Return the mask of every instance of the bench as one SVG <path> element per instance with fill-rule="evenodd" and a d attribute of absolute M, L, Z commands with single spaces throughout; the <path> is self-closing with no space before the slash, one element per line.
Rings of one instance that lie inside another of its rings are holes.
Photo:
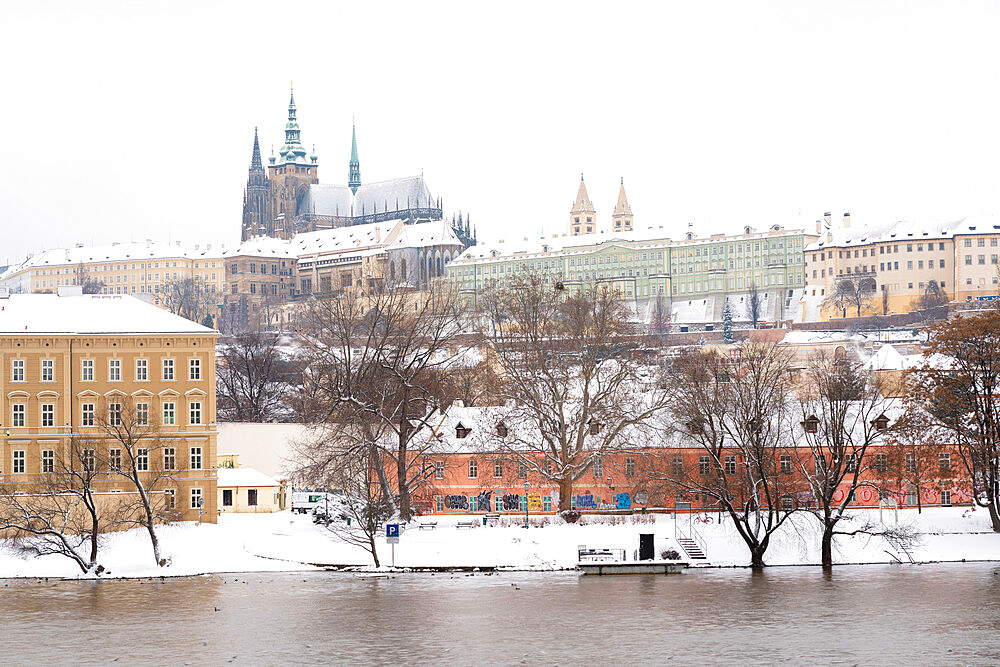
<path fill-rule="evenodd" d="M 457 529 L 466 528 L 474 528 L 476 525 L 476 521 L 472 520 L 467 521 L 461 521 L 457 522 L 456 527 Z"/>
<path fill-rule="evenodd" d="M 489 525 L 494 525 L 499 522 L 500 514 L 486 514 L 485 517 Z"/>
<path fill-rule="evenodd" d="M 432 530 L 436 529 L 437 522 L 427 522 L 423 523 L 418 523 L 418 530 Z"/>

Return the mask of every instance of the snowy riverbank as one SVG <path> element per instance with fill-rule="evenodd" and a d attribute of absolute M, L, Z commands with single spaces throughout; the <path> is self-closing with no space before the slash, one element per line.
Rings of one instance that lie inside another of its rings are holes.
<path fill-rule="evenodd" d="M 218 572 L 288 571 L 312 569 L 324 565 L 371 565 L 370 556 L 361 549 L 338 541 L 334 535 L 312 523 L 310 517 L 285 512 L 267 515 L 223 515 L 217 525 L 178 524 L 160 528 L 163 551 L 172 560 L 168 568 L 155 568 L 145 534 L 136 530 L 107 536 L 100 560 L 112 577 L 181 576 Z M 657 546 L 673 546 L 674 524 L 671 515 L 656 515 L 644 523 L 553 525 L 526 530 L 515 526 L 457 528 L 455 524 L 468 518 L 456 516 L 437 516 L 420 519 L 438 522 L 435 530 L 405 530 L 396 549 L 396 567 L 494 567 L 535 570 L 574 568 L 578 546 L 626 548 L 631 557 L 640 533 L 655 533 Z M 991 533 L 985 511 L 970 512 L 968 508 L 931 508 L 918 515 L 915 510 L 899 510 L 898 523 L 911 527 L 918 536 L 907 553 L 879 538 L 861 536 L 837 538 L 834 557 L 837 563 L 881 563 L 912 560 L 919 562 L 975 560 L 1000 560 L 1000 534 Z M 819 563 L 819 528 L 815 519 L 802 515 L 773 538 L 765 560 L 770 565 L 806 565 Z M 717 523 L 717 515 L 711 515 L 712 523 L 696 523 L 707 550 L 708 562 L 714 566 L 746 566 L 749 560 L 747 550 L 729 522 Z M 5 544 L 0 544 L 0 577 L 79 577 L 79 571 L 68 559 L 55 556 L 24 559 Z M 390 546 L 379 540 L 380 559 L 385 566 L 391 562 Z M 887 523 L 894 522 L 893 512 L 885 511 L 882 518 Z M 877 510 L 867 518 L 878 521 Z"/>

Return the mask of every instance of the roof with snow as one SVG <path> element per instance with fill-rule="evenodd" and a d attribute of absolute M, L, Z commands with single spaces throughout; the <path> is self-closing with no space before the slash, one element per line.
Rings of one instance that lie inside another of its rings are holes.
<path fill-rule="evenodd" d="M 422 175 L 369 183 L 362 183 L 354 195 L 349 186 L 330 184 L 311 184 L 303 200 L 301 211 L 322 216 L 341 216 L 350 217 L 392 211 L 404 211 L 411 208 L 432 207 L 435 203 Z"/>
<path fill-rule="evenodd" d="M 828 247 L 840 248 L 866 245 L 879 242 L 935 240 L 952 238 L 957 235 L 1000 232 L 1000 216 L 990 215 L 986 216 L 971 216 L 949 221 L 931 220 L 899 220 L 875 222 L 858 226 L 833 228 L 821 235 L 817 241 L 806 247 L 806 251 L 822 249 Z"/>
<path fill-rule="evenodd" d="M 218 334 L 213 330 L 128 295 L 93 295 L 61 296 L 53 294 L 16 294 L 6 298 L 0 298 L 0 334 L 8 335 L 61 334 L 142 334 L 159 333 L 182 334 Z"/>
<path fill-rule="evenodd" d="M 232 468 L 220 467 L 217 471 L 218 475 L 217 480 L 217 487 L 277 487 L 282 485 L 273 478 L 253 468 Z"/>

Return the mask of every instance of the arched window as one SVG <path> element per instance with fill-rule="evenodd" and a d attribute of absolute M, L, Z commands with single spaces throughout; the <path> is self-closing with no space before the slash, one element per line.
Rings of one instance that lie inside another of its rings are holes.
<path fill-rule="evenodd" d="M 396 283 L 396 278 L 395 265 L 394 261 L 390 261 L 389 273 L 389 277 L 390 283 Z"/>
<path fill-rule="evenodd" d="M 401 281 L 407 281 L 407 272 L 406 259 L 401 259 L 400 277 Z"/>

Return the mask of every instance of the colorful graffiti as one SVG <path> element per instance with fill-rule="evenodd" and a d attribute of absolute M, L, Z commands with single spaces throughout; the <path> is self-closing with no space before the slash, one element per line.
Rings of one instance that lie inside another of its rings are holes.
<path fill-rule="evenodd" d="M 491 500 L 493 491 L 483 491 L 478 495 L 477 500 L 477 507 L 482 511 L 489 511 L 492 506 L 492 500 Z"/>
<path fill-rule="evenodd" d="M 588 493 L 589 494 L 577 494 L 574 499 L 574 504 L 577 509 L 598 509 L 599 499 L 592 494 Z"/>
<path fill-rule="evenodd" d="M 631 499 L 629 493 L 619 493 L 616 497 L 617 509 L 631 509 Z"/>
<path fill-rule="evenodd" d="M 543 511 L 543 505 L 542 498 L 541 494 L 536 493 L 534 494 L 527 494 L 528 508 L 531 511 Z"/>
<path fill-rule="evenodd" d="M 515 511 L 520 510 L 520 495 L 514 494 L 506 494 L 502 496 L 502 503 L 504 511 Z"/>

